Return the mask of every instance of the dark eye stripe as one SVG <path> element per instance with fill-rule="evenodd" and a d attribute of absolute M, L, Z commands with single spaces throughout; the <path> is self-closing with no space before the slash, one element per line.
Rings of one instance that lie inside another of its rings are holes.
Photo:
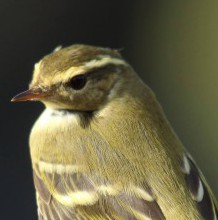
<path fill-rule="evenodd" d="M 198 209 L 202 216 L 205 220 L 217 220 L 217 207 L 216 207 L 211 194 L 210 195 L 210 190 L 202 177 L 200 172 L 197 168 L 197 167 L 193 161 L 188 155 L 184 155 L 182 166 L 182 169 L 185 175 L 185 179 L 188 187 L 193 198 L 196 201 Z"/>

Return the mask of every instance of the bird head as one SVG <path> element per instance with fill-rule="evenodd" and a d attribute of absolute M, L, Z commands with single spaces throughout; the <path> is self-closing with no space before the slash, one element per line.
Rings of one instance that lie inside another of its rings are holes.
<path fill-rule="evenodd" d="M 123 86 L 119 86 L 125 83 L 125 80 L 130 78 L 125 75 L 130 72 L 132 72 L 127 70 L 131 68 L 123 59 L 117 50 L 86 45 L 73 45 L 62 49 L 56 50 L 43 58 L 37 63 L 35 65 L 33 77 L 28 90 L 21 93 L 15 96 L 11 101 L 21 101 L 34 100 L 43 102 L 48 107 L 54 109 L 62 109 L 86 111 L 91 111 L 99 109 L 108 100 L 115 97 Z"/>

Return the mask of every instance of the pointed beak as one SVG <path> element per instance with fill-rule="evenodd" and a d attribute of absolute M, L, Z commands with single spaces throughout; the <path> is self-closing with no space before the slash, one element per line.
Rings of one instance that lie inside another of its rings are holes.
<path fill-rule="evenodd" d="M 41 99 L 45 97 L 48 97 L 49 95 L 48 93 L 39 88 L 32 88 L 34 89 L 30 89 L 20 93 L 12 98 L 11 101 L 12 102 L 28 101 L 31 100 L 37 100 Z"/>

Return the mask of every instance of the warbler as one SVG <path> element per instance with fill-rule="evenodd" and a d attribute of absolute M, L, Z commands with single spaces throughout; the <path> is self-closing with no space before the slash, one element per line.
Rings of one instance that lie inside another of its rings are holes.
<path fill-rule="evenodd" d="M 217 220 L 217 203 L 213 194 L 197 166 L 174 132 L 154 94 L 151 90 L 138 76 L 128 62 L 124 60 L 117 50 L 80 44 L 76 44 L 65 48 L 59 48 L 45 57 L 35 65 L 33 77 L 28 90 L 21 93 L 14 97 L 11 101 L 22 101 L 31 100 L 43 102 L 46 108 L 33 126 L 30 136 L 30 150 L 38 209 L 38 215 L 40 220 L 69 220 L 73 219 L 88 220 L 177 220 Z"/>

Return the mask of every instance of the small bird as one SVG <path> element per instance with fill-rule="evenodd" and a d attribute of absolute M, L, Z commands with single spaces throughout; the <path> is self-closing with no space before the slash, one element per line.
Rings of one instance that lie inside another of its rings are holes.
<path fill-rule="evenodd" d="M 28 90 L 21 93 L 14 97 L 12 101 L 19 101 L 34 100 L 43 102 L 46 108 L 33 126 L 30 136 L 30 151 L 32 162 L 34 182 L 38 207 L 38 215 L 40 220 L 165 220 L 218 220 L 217 202 L 212 192 L 194 161 L 184 148 L 181 142 L 175 134 L 153 92 L 139 77 L 130 65 L 125 61 L 117 50 L 87 45 L 76 44 L 65 48 L 59 48 L 45 57 L 35 65 L 33 77 Z"/>

